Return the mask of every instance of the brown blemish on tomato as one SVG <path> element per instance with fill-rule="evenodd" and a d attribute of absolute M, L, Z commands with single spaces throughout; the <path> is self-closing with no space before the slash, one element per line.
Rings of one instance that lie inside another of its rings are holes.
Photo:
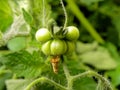
<path fill-rule="evenodd" d="M 58 73 L 58 69 L 60 58 L 59 56 L 56 56 L 52 58 L 51 61 L 52 66 L 53 70 L 53 72 L 57 74 Z"/>

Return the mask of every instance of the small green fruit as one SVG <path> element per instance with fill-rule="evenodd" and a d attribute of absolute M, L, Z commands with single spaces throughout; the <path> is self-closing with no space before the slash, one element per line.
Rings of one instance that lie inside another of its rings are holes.
<path fill-rule="evenodd" d="M 67 49 L 67 46 L 64 40 L 62 40 L 56 39 L 52 41 L 51 46 L 51 54 L 54 55 L 61 55 L 65 53 Z"/>
<path fill-rule="evenodd" d="M 78 28 L 77 28 L 74 26 L 70 26 L 66 28 L 67 32 L 66 35 L 66 39 L 72 41 L 74 41 L 78 39 L 79 37 L 79 32 Z"/>
<path fill-rule="evenodd" d="M 41 49 L 42 51 L 45 55 L 50 55 L 51 53 L 50 47 L 51 43 L 51 39 L 50 41 L 48 41 L 42 45 Z"/>
<path fill-rule="evenodd" d="M 44 28 L 42 28 L 38 30 L 35 35 L 36 40 L 40 42 L 45 42 L 51 39 L 51 37 L 52 39 L 51 34 L 48 29 Z"/>
<path fill-rule="evenodd" d="M 74 52 L 75 48 L 75 43 L 71 41 L 66 41 L 67 45 L 67 50 L 66 54 L 72 54 L 70 53 Z"/>

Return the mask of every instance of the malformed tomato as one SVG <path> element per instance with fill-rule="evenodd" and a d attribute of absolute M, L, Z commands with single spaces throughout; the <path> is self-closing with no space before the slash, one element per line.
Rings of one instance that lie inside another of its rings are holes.
<path fill-rule="evenodd" d="M 65 41 L 64 40 L 56 39 L 54 40 L 53 40 L 50 47 L 51 49 L 51 55 L 61 55 L 65 53 L 67 49 L 67 46 Z"/>
<path fill-rule="evenodd" d="M 66 54 L 71 54 L 75 49 L 75 43 L 71 41 L 66 41 L 67 45 L 67 49 Z"/>
<path fill-rule="evenodd" d="M 42 29 L 39 29 L 36 33 L 35 37 L 37 41 L 41 42 L 45 42 L 51 39 L 51 34 L 48 29 L 44 28 L 40 28 Z"/>
<path fill-rule="evenodd" d="M 47 55 L 51 55 L 51 51 L 50 48 L 51 44 L 51 40 L 48 41 L 42 45 L 41 49 L 44 54 Z"/>
<path fill-rule="evenodd" d="M 67 30 L 66 37 L 67 40 L 75 41 L 76 40 L 79 38 L 79 32 L 78 28 L 77 28 L 74 26 L 69 26 L 65 29 Z"/>

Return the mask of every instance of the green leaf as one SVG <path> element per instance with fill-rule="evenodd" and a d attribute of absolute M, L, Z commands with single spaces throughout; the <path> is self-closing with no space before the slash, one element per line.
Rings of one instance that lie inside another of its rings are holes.
<path fill-rule="evenodd" d="M 9 73 L 2 73 L 4 74 L 0 74 L 0 90 L 4 90 L 5 88 L 5 80 L 10 79 L 12 75 Z"/>
<path fill-rule="evenodd" d="M 115 86 L 116 86 L 120 85 L 120 65 L 118 65 L 118 67 L 114 70 L 113 70 L 106 72 L 106 75 L 111 78 L 111 83 Z"/>
<path fill-rule="evenodd" d="M 111 39 L 109 40 L 112 40 L 112 42 L 117 42 L 114 44 L 118 44 L 120 47 L 120 36 L 119 38 L 120 34 L 120 6 L 115 4 L 116 3 L 112 3 L 114 2 L 110 0 L 109 1 L 103 4 L 99 9 L 99 10 L 102 14 L 107 16 L 107 17 L 111 19 L 111 24 L 112 22 L 113 26 L 111 25 L 112 26 L 108 26 L 108 28 L 113 27 L 110 31 L 109 29 L 108 32 L 112 31 L 109 35 L 109 32 L 107 37 Z M 112 38 L 114 37 L 113 34 L 114 32 L 114 36 L 115 34 L 116 39 Z"/>
<path fill-rule="evenodd" d="M 95 90 L 96 89 L 96 85 L 95 81 L 91 78 L 85 77 L 86 78 L 81 78 L 76 81 L 75 80 L 73 87 L 74 85 L 73 89 L 74 87 L 74 90 Z"/>
<path fill-rule="evenodd" d="M 93 66 L 98 69 L 103 70 L 108 70 L 113 69 L 117 67 L 117 63 L 115 61 L 111 56 L 107 49 L 103 47 L 98 46 L 100 47 L 96 49 L 98 50 L 96 50 L 87 52 L 80 55 L 79 57 L 82 61 L 82 62 Z"/>
<path fill-rule="evenodd" d="M 26 11 L 24 10 L 26 9 L 22 9 L 24 18 L 27 23 L 31 25 L 33 21 L 33 19 L 31 15 Z"/>
<path fill-rule="evenodd" d="M 8 69 L 12 70 L 12 72 L 16 74 L 17 78 L 18 77 L 33 78 L 39 76 L 41 73 L 43 71 L 49 68 L 46 68 L 44 62 L 43 58 L 41 58 L 39 53 L 37 52 L 33 52 L 33 54 L 31 54 L 26 51 L 19 51 L 21 52 L 12 53 L 4 56 L 0 58 L 0 61 L 4 64 L 5 64 Z"/>
<path fill-rule="evenodd" d="M 112 22 L 115 27 L 116 31 L 118 34 L 118 42 L 117 40 L 119 47 L 120 45 L 120 13 L 117 13 L 117 15 L 113 17 Z M 119 9 L 120 9 L 120 8 L 119 7 Z"/>
<path fill-rule="evenodd" d="M 8 0 L 0 0 L 0 30 L 4 31 L 9 27 L 13 20 L 12 13 L 11 9 L 8 3 Z"/>
<path fill-rule="evenodd" d="M 103 1 L 105 0 L 80 0 L 81 2 L 87 5 L 90 5 L 97 2 Z"/>
<path fill-rule="evenodd" d="M 110 52 L 111 54 L 117 62 L 119 65 L 115 68 L 117 69 L 111 70 L 106 72 L 106 75 L 111 78 L 111 83 L 115 86 L 119 85 L 120 83 L 120 57 L 116 47 L 111 43 L 107 43 L 106 46 Z"/>
<path fill-rule="evenodd" d="M 112 18 L 116 18 L 116 16 L 118 16 L 120 14 L 119 10 L 120 10 L 120 6 L 117 6 L 115 3 L 113 3 L 113 1 L 104 2 L 103 5 L 101 5 L 101 7 L 99 8 L 99 12 L 101 12 L 103 15 L 106 15 L 109 16 L 112 19 Z M 112 9 L 111 9 L 112 8 Z M 118 18 L 119 19 L 119 18 Z M 119 20 L 118 21 L 119 21 Z"/>
<path fill-rule="evenodd" d="M 7 47 L 12 51 L 18 51 L 25 48 L 26 46 L 26 38 L 24 37 L 18 37 L 14 38 L 8 41 Z"/>
<path fill-rule="evenodd" d="M 117 50 L 117 47 L 111 43 L 106 43 L 105 45 L 108 50 L 109 50 L 110 54 L 116 61 L 116 62 L 120 63 L 120 58 L 119 54 Z"/>
<path fill-rule="evenodd" d="M 27 85 L 32 81 L 30 80 L 21 79 L 13 80 L 15 79 L 11 79 L 6 81 L 7 90 L 24 90 Z"/>
<path fill-rule="evenodd" d="M 77 48 L 76 49 L 77 53 L 80 53 L 78 54 L 86 52 L 93 50 L 94 50 L 98 47 L 98 43 L 96 42 L 91 43 L 87 43 L 85 44 L 81 42 L 77 42 L 76 45 Z"/>

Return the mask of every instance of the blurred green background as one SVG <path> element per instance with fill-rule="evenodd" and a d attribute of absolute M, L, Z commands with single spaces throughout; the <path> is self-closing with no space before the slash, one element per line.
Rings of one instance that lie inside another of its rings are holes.
<path fill-rule="evenodd" d="M 43 6 L 42 0 L 0 0 L 0 90 L 15 90 L 21 90 L 23 89 L 22 85 L 24 82 L 26 86 L 30 81 L 26 81 L 27 78 L 34 78 L 42 76 L 47 76 L 50 78 L 54 78 L 53 80 L 60 83 L 61 85 L 65 85 L 66 82 L 63 73 L 62 67 L 60 65 L 60 71 L 59 75 L 55 76 L 52 71 L 50 65 L 46 64 L 45 59 L 49 59 L 41 53 L 40 48 L 41 47 L 40 43 L 37 43 L 34 37 L 35 33 L 43 24 L 42 20 L 43 16 L 42 12 Z M 74 75 L 87 70 L 93 70 L 101 74 L 109 80 L 114 90 L 120 90 L 120 32 L 120 0 L 63 0 L 67 12 L 68 18 L 67 26 L 73 25 L 79 28 L 80 32 L 80 36 L 76 44 L 76 49 L 72 56 L 67 59 L 71 59 L 67 63 L 71 74 Z M 58 26 L 64 26 L 65 16 L 62 7 L 59 0 L 45 0 L 45 13 L 44 17 L 46 18 L 44 22 L 47 28 L 51 19 L 55 20 Z M 75 90 L 95 90 L 96 84 L 96 80 L 93 78 L 85 78 L 74 82 L 76 83 L 74 85 Z M 51 86 L 44 84 L 42 85 L 38 85 L 37 87 L 41 87 L 41 90 L 58 90 Z M 19 78 L 23 78 L 23 80 L 19 82 Z M 38 89 L 36 88 L 36 90 L 40 90 Z M 29 66 L 28 64 L 29 61 Z"/>

